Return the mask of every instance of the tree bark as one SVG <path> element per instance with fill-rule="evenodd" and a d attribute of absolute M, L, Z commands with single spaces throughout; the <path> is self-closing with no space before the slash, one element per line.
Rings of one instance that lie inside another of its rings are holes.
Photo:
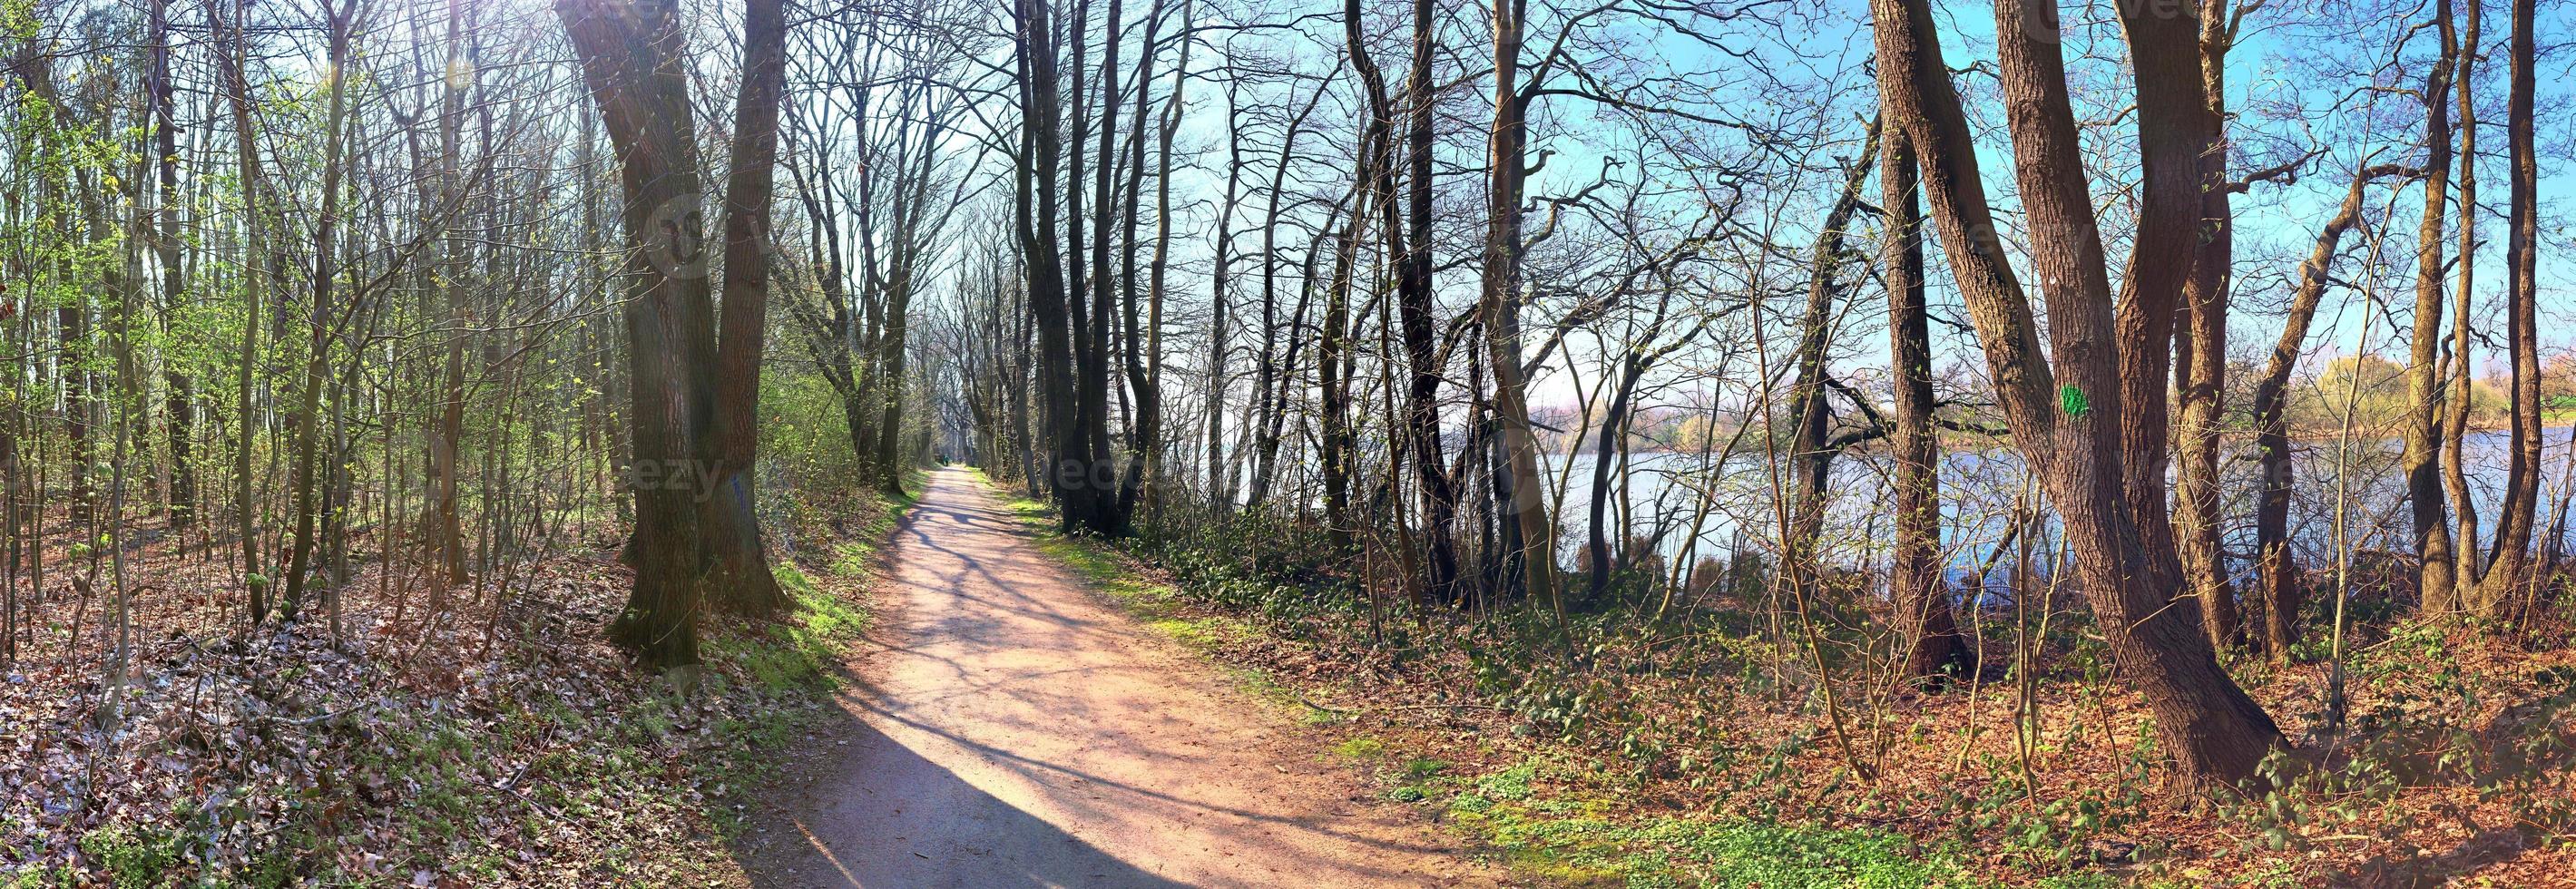
<path fill-rule="evenodd" d="M 1922 225 L 1916 155 L 1905 128 L 1891 125 L 1883 135 L 1879 163 L 1886 238 L 1881 265 L 1887 288 L 1891 366 L 1894 370 L 1893 499 L 1895 537 L 1891 570 L 1892 597 L 1904 619 L 1899 638 L 1905 646 L 1906 677 L 1929 686 L 1974 669 L 1974 656 L 1958 633 L 1941 559 L 1939 489 L 1940 452 L 1934 425 L 1936 405 L 1921 231 Z"/>
<path fill-rule="evenodd" d="M 267 617 L 271 584 L 261 573 L 252 469 L 255 438 L 253 369 L 260 363 L 259 334 L 265 285 L 264 226 L 261 200 L 262 178 L 252 111 L 251 88 L 245 72 L 248 57 L 247 0 L 235 0 L 230 39 L 222 58 L 235 139 L 236 169 L 243 197 L 242 220 L 243 238 L 241 284 L 245 310 L 236 377 L 236 438 L 233 455 L 233 496 L 241 575 L 247 594 L 250 621 L 255 627 Z M 205 0 L 212 29 L 221 32 L 221 0 Z"/>
<path fill-rule="evenodd" d="M 2536 85 L 2535 66 L 2534 0 L 2513 0 L 2508 133 L 2510 160 L 2510 210 L 2507 258 L 2509 281 L 2508 335 L 2511 349 L 2511 427 L 2507 487 L 2492 558 L 2471 606 L 2492 617 L 2516 600 L 2513 594 L 2526 579 L 2538 499 L 2543 443 L 2541 380 L 2537 342 L 2537 180 L 2534 114 Z M 2475 53 L 2473 47 L 2462 53 L 2464 58 Z"/>
<path fill-rule="evenodd" d="M 716 431 L 711 452 L 715 489 L 701 493 L 711 565 L 709 595 L 718 603 L 742 614 L 765 615 L 787 603 L 771 569 L 757 513 L 756 482 L 761 365 L 765 349 L 772 245 L 770 236 L 780 108 L 785 78 L 786 21 L 783 0 L 746 0 L 744 7 L 743 73 L 737 99 L 726 189 L 721 327 L 712 373 Z"/>
<path fill-rule="evenodd" d="M 153 42 L 149 83 L 154 120 L 156 166 L 158 175 L 156 251 L 161 279 L 161 313 L 165 321 L 165 337 L 176 333 L 169 326 L 187 298 L 186 270 L 181 257 L 177 133 L 169 57 L 168 0 L 154 0 L 151 6 Z M 183 530 L 192 526 L 196 515 L 198 494 L 192 450 L 194 442 L 194 382 L 180 362 L 164 360 L 167 459 L 171 462 L 168 504 L 170 526 Z"/>
<path fill-rule="evenodd" d="M 2414 548 L 2419 560 L 2419 595 L 2422 609 L 2438 615 L 2460 609 L 2455 545 L 2449 526 L 2450 517 L 2439 464 L 2442 426 L 2442 393 L 2439 383 L 2439 352 L 2442 333 L 2445 216 L 2453 158 L 2449 112 L 2451 79 L 2459 51 L 2453 27 L 2451 0 L 2433 0 L 2436 27 L 2440 36 L 2441 54 L 2426 79 L 2423 92 L 2426 115 L 2425 202 L 2418 230 L 2414 315 L 2406 377 L 2411 415 L 2403 430 L 2403 464 L 2407 483 Z"/>
<path fill-rule="evenodd" d="M 1783 559 L 1791 560 L 1797 570 L 1785 572 L 1799 587 L 1800 601 L 1813 601 L 1822 569 L 1820 547 L 1828 496 L 1829 475 L 1836 448 L 1828 440 L 1831 415 L 1827 401 L 1828 350 L 1838 285 L 1835 273 L 1844 256 L 1845 233 L 1861 201 L 1862 188 L 1873 166 L 1881 138 L 1882 120 L 1872 119 L 1862 150 L 1845 173 L 1845 181 L 1810 250 L 1806 303 L 1801 317 L 1799 340 L 1791 360 L 1794 370 L 1789 409 L 1791 459 L 1794 466 L 1787 540 L 1783 541 Z"/>
<path fill-rule="evenodd" d="M 304 378 L 295 415 L 297 435 L 294 471 L 295 527 L 286 570 L 283 614 L 290 621 L 298 616 L 311 571 L 319 514 L 314 479 L 320 456 L 319 400 L 327 383 L 328 360 L 333 339 L 334 283 L 339 275 L 336 263 L 340 187 L 345 176 L 346 77 L 331 77 L 326 116 L 327 133 L 319 216 L 315 226 L 313 287 Z M 325 6 L 329 23 L 330 69 L 342 72 L 349 56 L 350 30 L 355 0 L 344 6 Z"/>
<path fill-rule="evenodd" d="M 2256 547 L 2259 569 L 2258 582 L 2264 598 L 2264 649 L 2275 661 L 2287 661 L 2300 636 L 2298 618 L 2306 585 L 2289 546 L 2289 513 L 2295 473 L 2286 415 L 2290 379 L 2304 350 L 2305 339 L 2330 279 L 2329 270 L 2344 235 L 2361 221 L 2364 186 L 2374 178 L 2403 172 L 2392 164 L 2358 169 L 2336 214 L 2318 231 L 2310 256 L 2300 265 L 2293 298 L 2276 345 L 2271 351 L 2251 397 L 2260 467 L 2256 521 Z"/>
<path fill-rule="evenodd" d="M 2476 545 L 2482 537 L 2480 515 L 2467 474 L 2465 446 L 2475 407 L 2473 310 L 2477 204 L 2477 120 L 2473 98 L 2472 71 L 2478 55 L 2483 0 L 2468 0 L 2460 34 L 2463 51 L 2457 53 L 2454 81 L 2460 138 L 2456 182 L 2458 214 L 2457 283 L 2454 289 L 2448 394 L 2444 419 L 2442 467 L 2455 521 L 2455 590 L 2476 591 L 2483 571 Z"/>
<path fill-rule="evenodd" d="M 2184 331 L 2175 339 L 2175 379 L 2181 407 L 2176 471 L 2177 547 L 2185 584 L 2200 605 L 2203 629 L 2214 648 L 2236 645 L 2241 629 L 2240 609 L 2225 564 L 2220 524 L 2219 455 L 2226 368 L 2227 314 L 2232 284 L 2233 223 L 2228 176 L 2224 70 L 2233 35 L 2227 0 L 2206 0 L 2197 43 L 2203 101 L 2194 123 L 2198 138 L 2198 240 L 2183 293 Z"/>
<path fill-rule="evenodd" d="M 1919 152 L 1924 186 L 1956 280 L 1966 300 L 2015 441 L 2054 503 L 2072 545 L 2080 578 L 2120 669 L 2136 682 L 2157 720 L 2157 736 L 2177 762 L 2177 779 L 2189 786 L 2231 785 L 2256 779 L 2256 765 L 2283 740 L 2271 720 L 2222 670 L 2194 620 L 2170 612 L 2171 549 L 2156 559 L 2137 515 L 2163 506 L 2130 501 L 2131 458 L 2154 465 L 2153 454 L 2131 453 L 2138 436 L 2125 420 L 2123 375 L 2146 364 L 2145 347 L 2162 347 L 2149 324 L 2114 332 L 2110 289 L 2084 170 L 2076 154 L 2075 129 L 2052 19 L 2030 18 L 2018 3 L 1996 6 L 2002 78 L 2030 230 L 2033 263 L 2046 285 L 2051 340 L 2044 355 L 2032 307 L 2007 260 L 1980 182 L 1974 139 L 1942 58 L 1928 0 L 1873 0 L 1879 82 L 1885 107 Z M 2141 121 L 2168 119 L 2184 101 L 2197 113 L 2196 14 L 2163 18 L 2124 8 L 2137 74 Z M 2142 214 L 2161 229 L 2139 233 L 2145 244 L 2177 245 L 2186 237 L 2196 199 L 2183 211 Z M 2171 134 L 2147 134 L 2148 168 L 2172 170 Z M 2179 282 L 2136 281 L 2133 299 L 2158 299 L 2157 288 Z M 2183 131 L 2183 190 L 2188 197 L 2191 132 Z"/>
<path fill-rule="evenodd" d="M 1062 158 L 1059 87 L 1052 10 L 1047 0 L 1015 0 L 1015 47 L 1020 104 L 1023 117 L 1017 193 L 1019 238 L 1039 347 L 1038 381 L 1047 455 L 1044 488 L 1056 498 L 1064 530 L 1084 530 L 1092 519 L 1093 495 L 1089 481 L 1089 446 L 1076 397 L 1074 335 L 1080 329 L 1079 303 L 1070 299 L 1058 238 L 1058 168 Z"/>
<path fill-rule="evenodd" d="M 621 162 L 630 282 L 624 314 L 627 328 L 636 522 L 633 545 L 635 579 L 626 608 L 610 627 L 611 639 L 654 667 L 673 667 L 696 663 L 704 547 L 699 520 L 700 498 L 689 478 L 702 469 L 714 428 L 715 394 L 707 367 L 714 363 L 714 321 L 701 241 L 694 229 L 702 192 L 678 12 L 674 0 L 557 0 L 555 5 L 581 62 L 584 78 Z"/>
<path fill-rule="evenodd" d="M 1406 227 L 1398 278 L 1399 314 L 1408 375 L 1406 418 L 1418 485 L 1425 503 L 1426 599 L 1455 604 L 1458 563 L 1453 529 L 1458 500 L 1455 482 L 1447 471 L 1441 439 L 1438 393 L 1443 367 L 1435 341 L 1432 240 L 1434 119 L 1435 90 L 1431 63 L 1436 50 L 1433 0 L 1414 0 L 1412 46 L 1407 88 L 1405 156 Z"/>
<path fill-rule="evenodd" d="M 1518 319 L 1521 283 L 1523 190 L 1528 171 L 1524 162 L 1527 98 L 1521 89 L 1519 68 L 1526 0 L 1492 0 L 1494 108 L 1488 134 L 1487 230 L 1484 237 L 1480 309 L 1494 382 L 1491 404 L 1503 469 L 1510 479 L 1505 511 L 1519 531 L 1515 547 L 1525 562 L 1523 580 L 1534 603 L 1563 620 L 1565 611 L 1557 593 L 1554 526 L 1548 512 L 1526 400 Z"/>

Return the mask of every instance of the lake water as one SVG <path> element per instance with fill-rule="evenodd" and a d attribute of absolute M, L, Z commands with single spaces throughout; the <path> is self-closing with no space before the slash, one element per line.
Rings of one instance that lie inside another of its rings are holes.
<path fill-rule="evenodd" d="M 1764 456 L 1741 454 L 1721 462 L 1708 455 L 1685 452 L 1640 452 L 1628 457 L 1628 493 L 1621 499 L 1614 484 L 1606 524 L 1655 541 L 1655 550 L 1670 562 L 1770 551 L 1778 521 L 1773 511 L 1775 475 Z M 2022 495 L 2026 477 L 2018 454 L 2009 449 L 1944 453 L 1940 491 L 1945 559 L 1958 581 L 1969 582 L 2007 536 L 2015 501 Z M 1874 448 L 1846 453 L 1834 462 L 1823 548 L 1839 564 L 1884 567 L 1892 538 L 1888 452 Z M 2352 544 L 2362 548 L 2411 549 L 2399 444 L 2393 440 L 2355 441 L 2342 457 L 2354 485 L 2346 492 Z M 2323 564 L 2332 552 L 2338 442 L 2331 440 L 2293 442 L 2294 483 L 2290 518 L 2293 547 L 2306 565 Z M 2258 466 L 2249 437 L 2225 442 L 2221 457 L 2222 524 L 2232 573 L 2250 570 Z M 1586 540 L 1594 455 L 1583 452 L 1569 461 L 1560 453 L 1543 461 L 1562 525 L 1560 560 L 1574 566 Z M 2493 533 L 2507 473 L 2509 432 L 2473 431 L 2466 438 L 2467 477 L 2487 535 Z M 2565 484 L 2566 450 L 2576 427 L 2546 429 L 2538 533 L 2545 534 Z M 2042 497 L 2033 557 L 2043 560 L 2059 536 Z M 1775 478 L 1782 488 L 1793 484 L 1790 467 L 1784 464 Z"/>

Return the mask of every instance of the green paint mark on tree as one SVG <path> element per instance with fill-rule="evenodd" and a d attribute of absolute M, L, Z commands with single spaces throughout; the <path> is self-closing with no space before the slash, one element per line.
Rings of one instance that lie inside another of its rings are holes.
<path fill-rule="evenodd" d="M 2077 387 L 2071 384 L 2061 386 L 2060 392 L 2062 408 L 2066 415 L 2073 418 L 2081 418 L 2089 414 L 2090 408 L 2088 397 Z"/>

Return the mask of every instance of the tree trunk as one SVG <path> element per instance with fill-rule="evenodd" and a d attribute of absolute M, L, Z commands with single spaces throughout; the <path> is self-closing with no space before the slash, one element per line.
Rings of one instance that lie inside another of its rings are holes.
<path fill-rule="evenodd" d="M 2435 614 L 2457 611 L 2462 605 L 2458 591 L 2455 547 L 2439 463 L 2442 426 L 2442 393 L 2439 384 L 2440 319 L 2444 310 L 2442 284 L 2444 271 L 2443 240 L 2452 162 L 2449 85 L 2459 51 L 2453 28 L 2451 0 L 2432 0 L 2442 53 L 2428 76 L 2423 90 L 2426 112 L 2425 202 L 2418 230 L 2414 315 L 2406 377 L 2411 412 L 2403 432 L 2403 464 L 2407 483 L 2415 553 L 2419 559 L 2420 607 Z"/>
<path fill-rule="evenodd" d="M 1526 0 L 1493 0 L 1494 109 L 1488 133 L 1487 229 L 1484 237 L 1480 308 L 1494 381 L 1491 403 L 1503 468 L 1509 479 L 1507 512 L 1518 530 L 1516 549 L 1525 560 L 1524 582 L 1534 602 L 1563 620 L 1563 605 L 1556 592 L 1555 538 L 1538 468 L 1537 447 L 1526 402 L 1518 318 L 1521 282 L 1523 188 L 1528 171 L 1524 163 L 1527 97 L 1521 91 L 1519 68 Z"/>
<path fill-rule="evenodd" d="M 464 538 L 459 511 L 459 467 L 465 409 L 465 355 L 473 322 L 465 302 L 466 236 L 461 226 L 450 220 L 446 237 L 439 240 L 438 278 L 445 301 L 444 312 L 448 325 L 442 382 L 426 460 L 430 476 L 429 538 L 446 586 L 454 587 L 468 582 Z M 440 112 L 438 176 L 440 199 L 456 207 L 465 199 L 459 174 L 460 130 L 467 102 L 458 78 L 446 76 Z M 472 54 L 461 45 L 464 2 L 448 3 L 447 38 L 451 54 L 448 69 L 471 64 Z M 465 83 L 474 78 L 469 68 Z"/>
<path fill-rule="evenodd" d="M 1015 0 L 1014 30 L 1019 100 L 1023 118 L 1016 189 L 1018 234 L 1039 347 L 1039 365 L 1036 370 L 1044 430 L 1044 488 L 1057 499 L 1063 528 L 1069 532 L 1085 528 L 1092 506 L 1088 474 L 1088 448 L 1075 395 L 1074 334 L 1079 327 L 1078 301 L 1071 301 L 1058 240 L 1058 168 L 1063 156 L 1053 16 L 1048 0 Z"/>
<path fill-rule="evenodd" d="M 706 464 L 713 469 L 714 490 L 698 492 L 711 562 L 708 594 L 719 604 L 741 614 L 765 615 L 787 603 L 770 567 L 757 512 L 756 483 L 761 364 L 766 344 L 774 172 L 777 161 L 778 123 L 785 78 L 786 17 L 782 0 L 746 0 L 744 8 L 743 76 L 738 93 L 726 188 L 721 326 L 712 372 L 716 429 Z"/>
<path fill-rule="evenodd" d="M 1084 531 L 1104 536 L 1122 536 L 1127 532 L 1126 518 L 1118 508 L 1116 468 L 1109 439 L 1111 320 L 1116 304 L 1117 281 L 1110 273 L 1111 217 L 1115 209 L 1114 176 L 1119 119 L 1120 58 L 1123 47 L 1123 0 L 1109 0 L 1102 40 L 1102 61 L 1096 76 L 1098 91 L 1097 149 L 1092 160 L 1093 181 L 1088 270 L 1074 285 L 1076 430 L 1080 468 L 1079 513 Z M 1085 31 L 1078 19 L 1074 32 Z M 1081 188 L 1077 172 L 1074 189 Z"/>
<path fill-rule="evenodd" d="M 1598 603 L 1606 592 L 1613 569 L 1611 553 L 1613 546 L 1607 525 L 1607 509 L 1616 459 L 1626 433 L 1633 391 L 1649 366 L 1643 344 L 1631 344 L 1626 354 L 1618 359 L 1619 373 L 1611 389 L 1611 395 L 1601 423 L 1595 448 L 1586 518 L 1588 543 L 1586 553 L 1589 582 L 1582 601 L 1587 606 Z"/>
<path fill-rule="evenodd" d="M 1981 183 L 1972 134 L 1940 52 L 1928 0 L 1873 0 L 1879 82 L 1887 111 L 1920 153 L 1924 188 L 2019 450 L 2037 472 L 2067 531 L 2085 589 L 2119 667 L 2137 684 L 2157 720 L 2157 737 L 2177 763 L 2177 778 L 2194 787 L 2254 781 L 2260 760 L 2283 741 L 2273 722 L 2221 669 L 2195 621 L 2170 611 L 2171 550 L 2156 559 L 2137 515 L 2163 506 L 2130 501 L 2131 457 L 2154 465 L 2152 453 L 2134 453 L 2137 434 L 2125 421 L 2123 375 L 2152 362 L 2142 352 L 2162 345 L 2149 325 L 2114 328 L 2110 288 L 2066 87 L 2053 21 L 2029 19 L 2017 3 L 1997 6 L 2000 66 L 2035 266 L 2046 286 L 2050 341 L 2044 356 L 2032 306 L 2007 261 Z M 2137 73 L 2141 122 L 2166 120 L 2184 102 L 2197 114 L 2196 15 L 2161 17 L 2123 8 Z M 2192 202 L 2180 215 L 2161 208 L 2142 217 L 2164 228 L 2139 233 L 2142 244 L 2175 244 L 2188 237 Z M 2147 169 L 2173 172 L 2172 136 L 2180 135 L 2186 174 L 2196 140 L 2187 131 L 2142 141 Z M 2137 282 L 2133 299 L 2170 301 L 2179 276 Z M 2149 200 L 2169 200 L 2164 182 L 2149 185 Z M 2181 191 L 2187 196 L 2196 179 L 2185 174 Z"/>
<path fill-rule="evenodd" d="M 222 56 L 235 139 L 237 170 L 243 197 L 242 295 L 246 306 L 235 385 L 236 438 L 233 456 L 235 531 L 238 536 L 241 576 L 246 589 L 251 624 L 264 622 L 269 606 L 270 581 L 261 574 L 257 513 L 252 472 L 255 438 L 253 369 L 260 363 L 259 334 L 265 285 L 264 226 L 260 199 L 262 181 L 249 83 L 245 71 L 248 55 L 247 0 L 236 0 L 229 44 Z M 221 0 L 207 0 L 209 22 L 220 22 Z"/>
<path fill-rule="evenodd" d="M 2455 518 L 2455 589 L 2464 593 L 2478 589 L 2482 572 L 2477 543 L 2482 537 L 2480 515 L 2467 474 L 2465 446 L 2475 407 L 2473 311 L 2477 208 L 2477 120 L 2473 98 L 2472 70 L 2478 56 L 2483 0 L 2469 0 L 2460 37 L 2464 50 L 2456 54 L 2455 85 L 2460 143 L 2456 178 L 2459 213 L 2457 283 L 2453 295 L 2454 304 L 2450 374 L 2443 433 L 2442 469 Z"/>
<path fill-rule="evenodd" d="M 1827 441 L 1831 417 L 1826 397 L 1827 362 L 1837 289 L 1835 271 L 1843 259 L 1845 232 L 1860 202 L 1862 190 L 1879 148 L 1881 120 L 1872 120 L 1860 154 L 1845 171 L 1845 181 L 1810 250 L 1807 300 L 1801 316 L 1799 341 L 1792 359 L 1795 375 L 1790 394 L 1791 459 L 1795 467 L 1788 537 L 1783 543 L 1783 555 L 1796 569 L 1785 573 L 1799 586 L 1800 601 L 1812 601 L 1822 572 L 1820 546 L 1828 498 L 1829 475 L 1835 447 Z"/>
<path fill-rule="evenodd" d="M 1226 404 L 1231 381 L 1228 369 L 1232 314 L 1229 289 L 1232 283 L 1233 246 L 1232 235 L 1243 164 L 1240 116 L 1234 89 L 1227 90 L 1227 148 L 1226 181 L 1213 234 L 1213 255 L 1210 283 L 1210 309 L 1205 450 L 1204 455 L 1209 506 L 1214 515 L 1225 516 L 1234 508 L 1233 475 L 1224 450 Z"/>
<path fill-rule="evenodd" d="M 2303 352 L 2304 342 L 2330 278 L 2328 273 L 2343 235 L 2359 223 L 2363 209 L 2364 186 L 2376 177 L 2402 172 L 2392 165 L 2358 169 L 2337 212 L 2318 232 L 2310 255 L 2300 266 L 2292 302 L 2281 331 L 2252 395 L 2260 473 L 2256 522 L 2256 548 L 2260 572 L 2258 580 L 2264 599 L 2265 649 L 2275 661 L 2286 661 L 2300 634 L 2297 619 L 2306 585 L 2290 551 L 2289 514 L 2295 471 L 2286 419 L 2287 396 L 2292 375 Z"/>
<path fill-rule="evenodd" d="M 557 0 L 556 7 L 581 62 L 584 77 L 621 162 L 630 282 L 624 313 L 628 339 L 636 524 L 632 546 L 635 581 L 626 607 L 610 628 L 611 639 L 654 667 L 672 667 L 696 663 L 703 558 L 696 473 L 703 470 L 714 423 L 712 375 L 704 371 L 714 360 L 713 314 L 701 240 L 691 228 L 702 194 L 676 4 L 669 0 Z"/>
<path fill-rule="evenodd" d="M 1351 552 L 1354 528 L 1349 511 L 1352 465 L 1357 444 L 1350 415 L 1350 376 L 1354 364 L 1349 343 L 1354 265 L 1372 196 L 1362 187 L 1354 191 L 1354 206 L 1337 243 L 1317 349 L 1320 412 L 1318 441 L 1324 494 L 1324 515 L 1328 536 L 1337 557 Z M 1357 181 L 1366 182 L 1370 173 L 1364 160 Z"/>
<path fill-rule="evenodd" d="M 333 340 L 334 284 L 339 273 L 335 263 L 340 190 L 346 164 L 346 78 L 331 77 L 326 118 L 327 133 L 319 217 L 315 227 L 313 289 L 308 321 L 310 327 L 304 377 L 295 414 L 297 451 L 294 466 L 295 527 L 286 570 L 283 612 L 288 620 L 297 618 L 311 571 L 319 514 L 314 479 L 320 456 L 319 400 L 328 381 L 328 361 Z M 329 25 L 330 63 L 338 71 L 348 58 L 354 0 L 345 7 L 325 7 Z"/>
<path fill-rule="evenodd" d="M 166 336 L 175 336 L 176 317 L 186 300 L 187 280 L 181 259 L 180 194 L 173 90 L 169 60 L 167 0 L 154 0 L 151 8 L 154 35 L 149 86 L 153 110 L 158 181 L 156 242 L 162 292 L 161 304 Z M 198 496 L 192 452 L 194 433 L 194 382 L 178 361 L 164 359 L 167 455 L 170 465 L 168 504 L 170 526 L 181 531 L 193 526 Z"/>
<path fill-rule="evenodd" d="M 2213 0 L 2204 7 L 2198 42 L 2203 101 L 2195 122 L 2198 141 L 2198 239 L 2183 292 L 2184 329 L 2176 339 L 2175 388 L 2181 403 L 2176 469 L 2177 548 L 2186 587 L 2199 604 L 2204 632 L 2215 649 L 2237 644 L 2241 621 L 2235 592 L 2228 580 L 2220 524 L 2219 457 L 2227 353 L 2227 314 L 2232 283 L 2233 223 L 2228 178 L 2224 69 L 2232 37 L 2226 3 Z"/>
<path fill-rule="evenodd" d="M 1409 376 L 1406 437 L 1413 451 L 1416 476 L 1424 501 L 1428 577 L 1424 595 L 1442 602 L 1456 603 L 1457 556 L 1453 530 L 1458 496 L 1442 452 L 1438 390 L 1444 368 L 1435 341 L 1432 238 L 1435 82 L 1432 74 L 1435 4 L 1430 0 L 1415 0 L 1413 7 L 1413 38 L 1406 107 L 1406 231 L 1398 277 L 1399 317 Z"/>
<path fill-rule="evenodd" d="M 1894 543 L 1891 571 L 1892 597 L 1904 617 L 1899 638 L 1906 647 L 1906 678 L 1930 685 L 1975 669 L 1973 654 L 1958 634 L 1941 559 L 1939 490 L 1940 452 L 1933 421 L 1937 407 L 1925 285 L 1916 154 L 1904 127 L 1890 126 L 1881 137 L 1880 172 L 1886 243 L 1881 264 L 1888 294 L 1890 350 L 1894 381 L 1893 477 Z"/>
<path fill-rule="evenodd" d="M 2537 344 L 2537 299 L 2536 252 L 2538 248 L 2535 129 L 2535 0 L 2513 0 L 2509 107 L 2510 199 L 2507 267 L 2509 276 L 2508 334 L 2512 356 L 2510 405 L 2511 427 L 2507 488 L 2491 562 L 2470 605 L 2490 616 L 2499 614 L 2517 598 L 2512 594 L 2526 578 L 2537 507 L 2543 444 L 2541 377 Z"/>

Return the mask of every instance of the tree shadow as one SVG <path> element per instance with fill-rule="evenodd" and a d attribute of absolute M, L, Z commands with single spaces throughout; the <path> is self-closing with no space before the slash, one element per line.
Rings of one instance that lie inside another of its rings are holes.
<path fill-rule="evenodd" d="M 1176 887 L 1187 885 L 1121 859 L 1044 820 L 995 797 L 842 710 L 830 726 L 810 737 L 812 770 L 777 790 L 773 817 L 760 817 L 734 841 L 734 856 L 758 887 L 957 887 L 961 889 L 1056 886 Z"/>
<path fill-rule="evenodd" d="M 2530 838 L 2516 828 L 2497 828 L 2483 831 L 2442 852 L 2365 863 L 2326 878 L 2326 885 L 2351 889 L 2412 889 L 2445 886 L 2454 878 L 2519 857 L 2530 845 Z"/>
<path fill-rule="evenodd" d="M 1224 768 L 1215 753 L 1243 736 L 1210 734 L 1196 714 L 1155 705 L 1157 659 L 1102 658 L 1136 645 L 1136 627 L 1080 598 L 1079 582 L 1033 545 L 1033 533 L 985 496 L 931 492 L 894 527 L 871 654 L 840 669 L 847 686 L 821 726 L 792 751 L 788 777 L 773 783 L 732 850 L 757 887 L 936 887 L 1278 885 L 1313 877 L 1337 885 L 1416 885 L 1446 881 L 1411 871 L 1407 862 L 1444 851 L 1348 821 L 1342 812 L 1272 810 L 1261 795 L 1276 779 L 1268 769 Z M 1103 697 L 1071 690 L 1121 682 L 1144 691 Z M 934 489 L 972 482 L 940 479 Z"/>
<path fill-rule="evenodd" d="M 2562 717 L 2576 707 L 2576 686 L 2506 706 L 2466 736 L 2470 764 L 2465 772 L 2445 765 L 2447 755 L 2457 753 L 2460 733 L 2439 722 L 2401 721 L 2365 732 L 2365 745 L 2371 754 L 2389 763 L 2395 776 L 2409 785 L 2453 785 L 2471 787 L 2527 788 L 2545 785 L 2576 761 L 2576 733 L 2562 725 Z M 2474 833 L 2449 849 L 2361 863 L 2327 877 L 2327 885 L 2360 889 L 2404 889 L 2445 885 L 2456 878 L 2517 859 L 2553 826 L 2523 822 L 2482 828 L 2462 813 L 2457 816 Z"/>

